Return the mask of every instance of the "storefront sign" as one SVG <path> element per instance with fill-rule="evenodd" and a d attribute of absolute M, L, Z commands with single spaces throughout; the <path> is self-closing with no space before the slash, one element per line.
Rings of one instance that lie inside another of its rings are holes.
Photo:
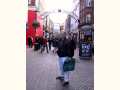
<path fill-rule="evenodd" d="M 79 56 L 84 57 L 91 57 L 92 54 L 91 49 L 92 51 L 91 46 L 91 44 L 89 43 L 83 42 L 85 43 L 81 43 L 80 45 Z"/>

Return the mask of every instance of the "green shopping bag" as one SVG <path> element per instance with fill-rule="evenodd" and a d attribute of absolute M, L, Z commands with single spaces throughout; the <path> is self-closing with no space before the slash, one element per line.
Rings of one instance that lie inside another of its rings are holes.
<path fill-rule="evenodd" d="M 65 61 L 63 65 L 63 70 L 64 72 L 69 71 L 73 71 L 75 68 L 75 58 L 70 58 L 68 57 Z"/>

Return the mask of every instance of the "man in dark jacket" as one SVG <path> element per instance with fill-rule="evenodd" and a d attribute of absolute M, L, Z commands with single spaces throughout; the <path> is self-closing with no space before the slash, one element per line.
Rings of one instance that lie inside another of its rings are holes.
<path fill-rule="evenodd" d="M 62 85 L 66 85 L 69 84 L 68 79 L 68 72 L 64 72 L 63 70 L 63 66 L 65 59 L 66 61 L 67 55 L 67 50 L 65 41 L 67 40 L 63 39 L 65 40 L 61 39 L 59 41 L 57 53 L 59 58 L 58 62 L 59 60 L 59 64 L 60 74 L 57 78 L 56 76 L 56 79 L 63 80 L 64 80 L 64 84 Z"/>
<path fill-rule="evenodd" d="M 58 53 L 59 59 L 59 63 L 60 73 L 60 77 L 59 75 L 56 79 L 64 80 L 63 86 L 64 84 L 64 86 L 69 84 L 69 72 L 64 72 L 63 69 L 63 65 L 65 61 L 67 58 L 68 57 L 73 57 L 74 55 L 74 50 L 76 47 L 74 43 L 74 41 L 67 37 L 60 39 L 58 46 L 57 55 Z"/>

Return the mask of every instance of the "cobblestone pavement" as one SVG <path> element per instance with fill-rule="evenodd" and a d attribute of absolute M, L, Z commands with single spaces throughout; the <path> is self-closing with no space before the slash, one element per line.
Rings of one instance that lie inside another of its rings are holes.
<path fill-rule="evenodd" d="M 45 51 L 42 55 L 39 51 L 33 51 L 33 49 L 31 49 L 27 48 L 26 53 L 26 87 L 27 89 L 25 90 L 94 90 L 94 61 L 92 60 L 79 60 L 78 57 L 78 50 L 76 50 L 75 54 L 75 58 L 77 58 L 77 62 L 76 64 L 75 71 L 71 72 L 70 75 L 70 85 L 66 87 L 63 87 L 61 82 L 58 80 L 56 80 L 56 75 L 57 77 L 59 73 L 58 64 L 57 59 L 58 61 L 58 57 L 55 53 L 54 55 L 51 51 L 48 55 Z"/>

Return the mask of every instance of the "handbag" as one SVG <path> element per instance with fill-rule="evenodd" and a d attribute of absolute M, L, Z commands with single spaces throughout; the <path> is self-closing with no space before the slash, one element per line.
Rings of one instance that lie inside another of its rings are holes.
<path fill-rule="evenodd" d="M 75 58 L 74 58 L 66 57 L 68 58 L 64 61 L 63 68 L 64 73 L 65 72 L 70 71 L 74 71 L 75 69 Z"/>

